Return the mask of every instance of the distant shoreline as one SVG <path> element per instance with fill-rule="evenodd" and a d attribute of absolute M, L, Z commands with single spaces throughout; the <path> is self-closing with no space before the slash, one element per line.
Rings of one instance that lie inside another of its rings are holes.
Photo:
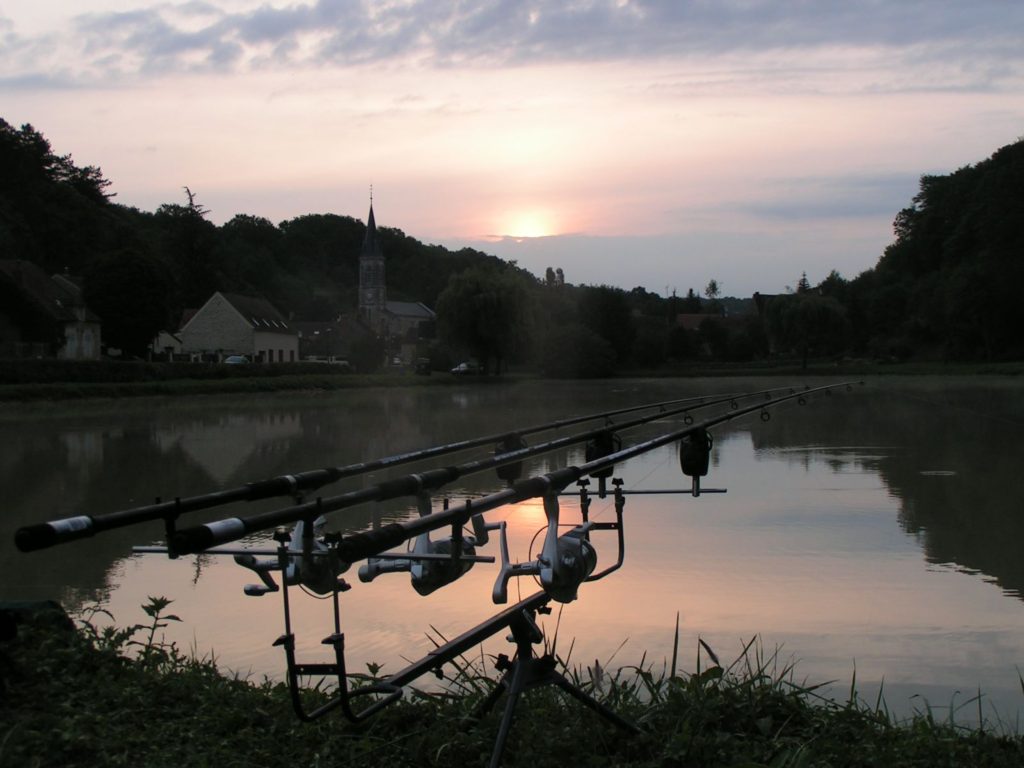
<path fill-rule="evenodd" d="M 215 370 L 141 363 L 133 370 L 133 363 L 101 363 L 91 367 L 86 375 L 70 381 L 64 376 L 70 369 L 63 365 L 15 375 L 8 374 L 0 385 L 0 403 L 10 403 L 228 394 L 250 394 L 308 390 L 324 392 L 359 388 L 425 386 L 482 386 L 537 379 L 541 376 L 533 371 L 515 372 L 497 377 L 456 377 L 442 371 L 423 377 L 406 370 L 372 374 L 329 373 L 304 371 L 292 373 L 287 367 L 267 366 L 265 370 L 249 369 L 245 374 L 225 373 L 223 366 Z M 798 363 L 752 364 L 705 363 L 652 370 L 621 371 L 614 379 L 641 378 L 661 379 L 760 376 L 816 377 L 903 376 L 966 376 L 981 375 L 1014 376 L 1024 375 L 1024 362 L 982 363 L 885 363 L 828 361 L 809 364 L 805 370 Z M 187 371 L 191 376 L 174 375 Z"/>

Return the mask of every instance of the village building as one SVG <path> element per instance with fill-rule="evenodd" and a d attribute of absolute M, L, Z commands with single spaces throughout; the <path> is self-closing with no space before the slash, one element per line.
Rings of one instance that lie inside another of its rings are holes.
<path fill-rule="evenodd" d="M 68 275 L 48 276 L 44 270 L 34 263 L 22 260 L 0 260 L 0 358 L 53 358 L 71 360 L 95 360 L 101 357 L 101 320 L 85 304 L 80 286 Z"/>
<path fill-rule="evenodd" d="M 184 324 L 179 333 L 182 353 L 188 354 L 192 359 L 220 361 L 230 356 L 243 355 L 253 362 L 294 362 L 298 360 L 298 334 L 281 313 L 264 299 L 236 294 L 217 292 Z"/>
<path fill-rule="evenodd" d="M 377 233 L 373 208 L 371 201 L 364 238 L 362 245 L 359 260 L 358 314 L 369 327 L 377 331 L 386 331 L 385 312 L 387 305 L 386 282 L 386 270 L 384 257 Z"/>
<path fill-rule="evenodd" d="M 421 302 L 396 301 L 387 299 L 385 258 L 377 232 L 373 207 L 371 201 L 366 230 L 360 253 L 359 268 L 358 316 L 372 332 L 385 341 L 389 351 L 389 362 L 410 365 L 416 360 L 420 342 L 433 338 L 436 319 L 436 313 Z"/>

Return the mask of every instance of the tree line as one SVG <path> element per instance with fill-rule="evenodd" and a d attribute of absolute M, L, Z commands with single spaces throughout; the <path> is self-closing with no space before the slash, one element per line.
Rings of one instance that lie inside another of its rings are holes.
<path fill-rule="evenodd" d="M 989 159 L 946 176 L 923 176 L 919 195 L 895 217 L 894 238 L 875 267 L 850 280 L 834 272 L 816 286 L 802 277 L 791 291 L 756 302 L 721 296 L 722 288 L 712 277 L 700 296 L 692 287 L 682 296 L 662 296 L 644 289 L 575 284 L 556 266 L 539 279 L 514 263 L 468 248 L 456 251 L 423 243 L 392 227 L 378 230 L 386 260 L 389 298 L 423 302 L 438 312 L 438 335 L 433 352 L 441 359 L 475 356 L 491 373 L 526 364 L 553 376 L 603 376 L 622 369 L 651 369 L 698 360 L 751 361 L 779 355 L 800 359 L 845 356 L 903 359 L 914 356 L 949 360 L 1020 358 L 1024 351 L 1016 333 L 1024 307 L 1016 295 L 1024 267 L 1024 141 L 1000 149 Z M 198 307 L 218 290 L 261 296 L 297 320 L 330 320 L 355 310 L 363 222 L 345 215 L 309 214 L 275 224 L 265 218 L 239 213 L 221 226 L 213 225 L 197 191 L 183 187 L 181 199 L 148 212 L 115 203 L 99 167 L 78 167 L 70 155 L 57 155 L 43 135 L 29 124 L 17 129 L 0 118 L 0 252 L 3 258 L 28 259 L 49 272 L 79 276 L 88 305 L 102 318 L 104 341 L 140 357 L 158 330 L 178 328 L 183 311 Z"/>

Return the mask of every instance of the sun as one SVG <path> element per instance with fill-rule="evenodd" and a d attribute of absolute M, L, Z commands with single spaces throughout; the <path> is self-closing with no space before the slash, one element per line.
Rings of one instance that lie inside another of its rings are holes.
<path fill-rule="evenodd" d="M 553 218 L 548 212 L 537 210 L 521 210 L 507 213 L 502 219 L 502 224 L 498 231 L 503 235 L 518 238 L 533 238 L 549 236 L 555 233 Z"/>

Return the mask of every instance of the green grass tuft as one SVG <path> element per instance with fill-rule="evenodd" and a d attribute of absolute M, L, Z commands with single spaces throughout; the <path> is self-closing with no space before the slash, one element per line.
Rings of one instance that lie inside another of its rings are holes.
<path fill-rule="evenodd" d="M 184 768 L 191 766 L 336 766 L 359 765 L 420 766 L 487 765 L 504 700 L 479 724 L 471 719 L 475 708 L 497 684 L 490 658 L 466 655 L 447 668 L 442 691 L 414 691 L 361 726 L 352 726 L 335 714 L 309 725 L 293 718 L 286 688 L 278 682 L 244 680 L 220 674 L 212 658 L 198 658 L 162 641 L 159 629 L 177 618 L 165 612 L 171 601 L 151 597 L 143 624 L 99 630 L 85 614 L 76 630 L 30 619 L 21 623 L 16 637 L 0 644 L 0 766 L 142 766 Z M 988 726 L 971 729 L 955 724 L 953 716 L 937 719 L 927 707 L 902 723 L 892 720 L 880 698 L 872 707 L 860 701 L 854 685 L 846 702 L 823 699 L 819 686 L 796 681 L 793 666 L 752 639 L 728 665 L 704 640 L 698 646 L 696 672 L 678 672 L 678 629 L 670 666 L 667 660 L 658 671 L 649 663 L 611 670 L 611 659 L 588 668 L 559 668 L 571 681 L 644 729 L 641 735 L 628 737 L 551 686 L 535 687 L 520 699 L 503 764 L 510 766 L 772 766 L 1024 766 L 1024 739 Z M 330 693 L 321 686 L 303 693 L 313 704 Z"/>

